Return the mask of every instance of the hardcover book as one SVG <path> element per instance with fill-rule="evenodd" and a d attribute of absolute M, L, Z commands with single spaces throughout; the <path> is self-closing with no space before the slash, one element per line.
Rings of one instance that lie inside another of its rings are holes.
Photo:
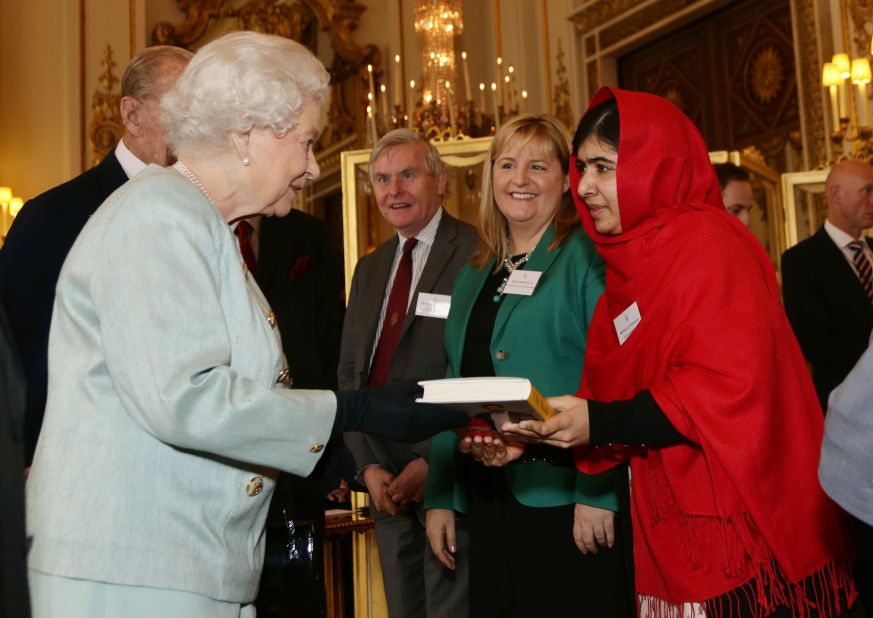
<path fill-rule="evenodd" d="M 528 379 L 511 377 L 478 377 L 476 378 L 451 378 L 418 382 L 425 389 L 418 402 L 431 403 L 462 410 L 472 417 L 481 414 L 490 414 L 497 428 L 506 421 L 518 422 L 524 420 L 546 420 L 558 413 L 546 401 L 544 397 L 531 383 Z"/>

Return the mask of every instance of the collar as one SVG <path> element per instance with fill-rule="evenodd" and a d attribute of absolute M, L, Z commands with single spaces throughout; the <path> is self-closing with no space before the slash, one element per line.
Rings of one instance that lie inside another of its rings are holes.
<path fill-rule="evenodd" d="M 843 230 L 832 224 L 829 220 L 825 220 L 824 229 L 833 242 L 841 249 L 845 249 L 848 244 L 857 240 L 863 240 L 863 236 L 857 239 L 852 236 Z"/>
<path fill-rule="evenodd" d="M 442 207 L 440 207 L 428 223 L 415 237 L 419 243 L 423 243 L 431 247 L 434 243 L 436 235 L 443 213 Z M 406 241 L 406 239 L 398 233 L 399 244 L 397 248 L 402 248 Z"/>
<path fill-rule="evenodd" d="M 129 179 L 137 175 L 145 169 L 147 165 L 133 154 L 127 147 L 124 142 L 124 137 L 118 143 L 115 149 L 115 154 L 122 168 Z"/>

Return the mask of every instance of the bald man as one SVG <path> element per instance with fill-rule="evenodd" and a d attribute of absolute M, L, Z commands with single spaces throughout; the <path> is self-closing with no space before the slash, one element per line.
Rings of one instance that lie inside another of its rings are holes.
<path fill-rule="evenodd" d="M 48 339 L 56 284 L 63 262 L 82 228 L 101 203 L 122 184 L 152 163 L 164 166 L 171 164 L 171 157 L 160 121 L 160 99 L 175 83 L 192 56 L 191 52 L 171 45 L 146 48 L 131 60 L 122 78 L 120 110 L 125 132 L 117 147 L 96 166 L 67 182 L 51 189 L 25 203 L 10 229 L 0 252 L 0 301 L 8 316 L 27 382 L 25 416 L 25 462 L 29 465 L 33 455 L 46 404 Z"/>
<path fill-rule="evenodd" d="M 786 312 L 805 356 L 812 368 L 814 382 L 823 410 L 827 409 L 828 394 L 844 379 L 866 349 L 873 325 L 873 284 L 870 279 L 873 266 L 873 244 L 861 234 L 873 225 L 873 169 L 867 162 L 845 161 L 834 166 L 825 182 L 828 214 L 825 224 L 812 236 L 786 251 L 782 257 L 783 294 Z"/>

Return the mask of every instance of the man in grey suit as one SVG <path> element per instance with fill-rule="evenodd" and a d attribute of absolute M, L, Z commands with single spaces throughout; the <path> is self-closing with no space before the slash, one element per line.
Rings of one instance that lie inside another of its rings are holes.
<path fill-rule="evenodd" d="M 370 178 L 381 214 L 398 234 L 358 262 L 352 282 L 344 324 L 338 372 L 340 390 L 410 379 L 444 378 L 447 364 L 443 338 L 449 298 L 458 271 L 469 260 L 476 243 L 476 230 L 446 213 L 441 206 L 446 184 L 446 174 L 436 149 L 421 136 L 404 128 L 387 133 L 372 151 L 369 166 Z M 395 443 L 358 433 L 346 434 L 346 442 L 355 458 L 358 476 L 367 487 L 375 513 L 377 536 L 390 618 L 457 617 L 467 615 L 467 579 L 465 555 L 458 553 L 455 572 L 445 569 L 428 549 L 422 506 L 430 441 L 412 445 Z M 460 529 L 458 545 L 463 545 L 464 529 Z"/>
<path fill-rule="evenodd" d="M 864 230 L 873 226 L 873 167 L 862 161 L 843 161 L 834 166 L 826 180 L 827 220 L 815 234 L 786 251 L 782 257 L 783 294 L 786 313 L 805 357 L 811 365 L 813 381 L 823 409 L 827 409 L 828 395 L 843 380 L 865 350 L 873 325 L 873 283 L 870 278 L 873 267 L 873 243 L 862 235 Z"/>
<path fill-rule="evenodd" d="M 25 464 L 30 466 L 46 405 L 48 338 L 57 281 L 63 263 L 85 223 L 107 197 L 129 179 L 153 163 L 164 166 L 172 162 L 159 116 L 159 103 L 164 94 L 172 87 L 192 56 L 191 52 L 171 45 L 146 48 L 131 60 L 122 78 L 120 110 L 125 133 L 114 150 L 106 155 L 99 164 L 80 175 L 28 201 L 17 216 L 0 251 L 0 302 L 7 313 L 27 381 L 25 419 Z"/>

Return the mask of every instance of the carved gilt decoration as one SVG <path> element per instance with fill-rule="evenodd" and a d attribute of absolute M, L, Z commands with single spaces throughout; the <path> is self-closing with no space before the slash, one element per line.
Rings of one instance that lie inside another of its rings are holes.
<path fill-rule="evenodd" d="M 101 65 L 104 70 L 99 79 L 102 89 L 95 91 L 92 97 L 92 109 L 93 115 L 88 131 L 88 139 L 93 165 L 98 164 L 116 145 L 123 135 L 123 125 L 120 113 L 120 103 L 121 95 L 113 92 L 115 86 L 120 81 L 115 76 L 113 70 L 116 65 L 112 58 L 113 54 L 111 46 L 107 45 Z"/>
<path fill-rule="evenodd" d="M 763 4 L 756 0 L 742 0 L 619 58 L 620 84 L 625 87 L 651 92 L 668 98 L 684 111 L 701 130 L 710 148 L 716 150 L 732 150 L 754 145 L 761 149 L 775 167 L 784 169 L 785 145 L 789 143 L 796 146 L 800 122 L 799 102 L 794 61 L 790 0 L 776 0 Z"/>
<path fill-rule="evenodd" d="M 171 44 L 194 50 L 209 41 L 212 25 L 224 21 L 223 31 L 218 34 L 234 30 L 251 30 L 284 36 L 302 43 L 318 56 L 317 37 L 319 28 L 327 33 L 334 53 L 330 70 L 331 76 L 330 106 L 328 112 L 328 125 L 318 141 L 321 150 L 357 133 L 363 134 L 362 100 L 365 95 L 361 73 L 367 63 L 378 65 L 380 58 L 378 49 L 371 45 L 362 47 L 353 41 L 351 33 L 356 27 L 366 6 L 354 0 L 200 0 L 177 0 L 179 8 L 185 15 L 185 21 L 178 26 L 164 21 L 155 27 L 152 37 L 154 44 Z M 231 20 L 231 27 L 227 27 L 226 20 Z"/>
<path fill-rule="evenodd" d="M 553 102 L 554 116 L 569 128 L 573 127 L 575 123 L 573 118 L 569 83 L 567 74 L 567 70 L 564 63 L 564 54 L 560 38 L 558 42 L 556 76 L 556 84 L 554 88 Z"/>
<path fill-rule="evenodd" d="M 852 30 L 852 40 L 856 49 L 851 50 L 851 56 L 865 56 L 870 52 L 871 36 L 873 36 L 873 0 L 848 0 L 848 9 Z"/>
<path fill-rule="evenodd" d="M 811 169 L 817 162 L 827 160 L 824 112 L 820 83 L 821 77 L 815 21 L 815 0 L 793 0 L 795 19 L 793 26 L 797 53 L 796 61 L 799 65 L 799 89 L 801 104 L 801 110 L 804 162 L 805 169 Z"/>

